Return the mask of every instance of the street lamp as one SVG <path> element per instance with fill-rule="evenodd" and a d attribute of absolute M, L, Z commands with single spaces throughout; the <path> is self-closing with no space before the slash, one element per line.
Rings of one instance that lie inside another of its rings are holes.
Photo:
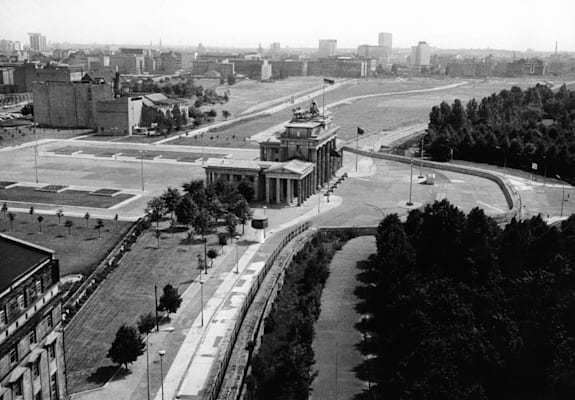
<path fill-rule="evenodd" d="M 204 282 L 201 279 L 201 274 L 200 272 L 199 277 L 200 291 L 201 309 L 201 326 L 203 327 L 204 322 L 203 305 L 203 286 Z"/>
<path fill-rule="evenodd" d="M 421 139 L 420 157 L 420 172 L 418 178 L 422 178 L 424 177 L 423 174 L 423 135 Z"/>
<path fill-rule="evenodd" d="M 240 236 L 238 235 L 235 236 L 236 244 L 236 274 L 239 274 L 239 265 L 238 248 L 238 244 Z"/>
<path fill-rule="evenodd" d="M 564 205 L 565 199 L 564 201 L 565 187 L 564 182 L 563 182 L 561 177 L 557 173 L 556 177 L 560 180 L 562 181 L 562 196 L 561 207 L 561 211 L 560 216 L 562 217 L 563 215 Z"/>
<path fill-rule="evenodd" d="M 264 240 L 266 236 L 265 226 L 265 223 L 264 222 L 263 234 Z M 263 208 L 264 216 L 266 216 L 266 212 L 267 206 L 264 205 Z"/>
<path fill-rule="evenodd" d="M 160 361 L 161 379 L 161 386 L 162 400 L 164 400 L 164 395 L 163 376 L 163 356 L 165 355 L 165 351 L 164 350 L 160 350 L 158 353 L 160 356 Z"/>
<path fill-rule="evenodd" d="M 407 203 L 408 206 L 412 206 L 413 205 L 412 198 L 412 191 L 413 173 L 413 158 L 410 163 L 410 185 L 409 196 L 409 200 Z"/>
<path fill-rule="evenodd" d="M 141 168 L 141 183 L 142 191 L 144 191 L 144 170 L 143 155 L 144 151 L 142 150 L 140 150 Z"/>
<path fill-rule="evenodd" d="M 205 236 L 203 240 L 204 242 L 204 269 L 206 275 L 207 273 L 207 239 Z M 201 275 L 201 272 L 200 273 Z"/>

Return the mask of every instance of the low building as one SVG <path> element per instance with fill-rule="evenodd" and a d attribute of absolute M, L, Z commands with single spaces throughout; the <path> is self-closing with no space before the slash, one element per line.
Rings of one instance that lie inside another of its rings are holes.
<path fill-rule="evenodd" d="M 119 133 L 125 135 L 133 135 L 134 129 L 138 127 L 142 118 L 142 97 L 119 97 L 108 100 L 101 100 L 96 102 L 95 117 L 96 128 L 99 133 Z"/>
<path fill-rule="evenodd" d="M 342 151 L 337 139 L 338 126 L 332 126 L 332 117 L 321 115 L 314 102 L 309 111 L 295 109 L 293 119 L 286 125 L 284 130 L 260 144 L 260 159 L 255 161 L 213 158 L 209 158 L 204 165 L 207 184 L 222 179 L 236 181 L 247 180 L 253 183 L 255 191 L 255 199 L 269 203 L 284 204 L 289 205 L 295 203 L 299 206 L 320 188 L 328 183 L 342 164 Z"/>
<path fill-rule="evenodd" d="M 0 233 L 0 253 L 3 257 L 0 261 L 0 400 L 56 400 L 66 398 L 66 389 L 64 351 L 64 342 L 61 320 L 61 296 L 59 290 L 59 264 L 52 251 Z"/>
<path fill-rule="evenodd" d="M 272 76 L 272 65 L 270 64 L 268 60 L 263 60 L 263 63 L 261 67 L 261 80 L 264 81 L 270 80 Z"/>

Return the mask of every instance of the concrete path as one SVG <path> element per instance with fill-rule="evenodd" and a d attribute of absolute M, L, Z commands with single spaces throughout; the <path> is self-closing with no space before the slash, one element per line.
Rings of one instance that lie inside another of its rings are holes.
<path fill-rule="evenodd" d="M 315 334 L 312 346 L 315 354 L 316 363 L 315 368 L 318 374 L 312 385 L 312 394 L 310 398 L 314 400 L 344 400 L 353 399 L 354 395 L 361 393 L 363 389 L 367 389 L 367 384 L 357 378 L 353 369 L 363 362 L 363 356 L 356 348 L 362 344 L 362 337 L 360 333 L 354 326 L 361 319 L 361 315 L 357 313 L 355 307 L 358 302 L 354 291 L 359 282 L 355 279 L 358 271 L 355 267 L 358 262 L 363 260 L 376 251 L 375 238 L 371 236 L 355 238 L 346 243 L 341 250 L 336 253 L 330 265 L 330 273 L 321 297 L 321 313 L 315 325 Z"/>

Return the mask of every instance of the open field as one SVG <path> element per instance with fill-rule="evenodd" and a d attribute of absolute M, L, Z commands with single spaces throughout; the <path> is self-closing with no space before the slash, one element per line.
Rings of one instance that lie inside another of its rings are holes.
<path fill-rule="evenodd" d="M 118 221 L 118 230 L 114 221 L 104 221 L 105 226 L 101 230 L 101 239 L 98 239 L 98 231 L 94 229 L 95 219 L 90 219 L 86 228 L 86 219 L 66 216 L 66 208 L 60 224 L 56 215 L 43 215 L 44 219 L 42 223 L 42 233 L 39 232 L 39 225 L 37 221 L 37 215 L 33 216 L 31 223 L 29 213 L 14 213 L 16 217 L 13 223 L 14 229 L 10 231 L 10 221 L 6 218 L 0 217 L 0 231 L 14 237 L 54 250 L 57 258 L 60 262 L 60 275 L 77 274 L 87 274 L 94 269 L 105 255 L 119 240 L 132 224 L 131 222 Z M 68 236 L 68 230 L 63 224 L 68 219 L 72 220 L 74 224 L 70 231 L 72 235 Z"/>
<path fill-rule="evenodd" d="M 202 157 L 202 153 L 172 151 L 150 150 L 141 150 L 129 148 L 111 147 L 77 146 L 68 146 L 56 147 L 53 148 L 49 151 L 60 155 L 70 155 L 74 154 L 93 155 L 96 157 L 111 157 L 116 156 L 129 157 L 139 159 L 149 160 L 159 158 L 166 159 L 189 162 L 194 162 Z M 228 154 L 215 154 L 211 153 L 209 157 L 224 157 Z"/>
<path fill-rule="evenodd" d="M 62 191 L 58 193 L 42 191 L 38 191 L 36 187 L 18 186 L 14 186 L 7 189 L 0 189 L 0 202 L 7 202 L 11 205 L 16 205 L 16 203 L 47 204 L 62 206 L 78 206 L 94 208 L 108 208 L 113 206 L 133 197 L 135 195 L 127 194 L 119 194 L 112 197 L 90 194 L 89 191 L 71 189 Z"/>
<path fill-rule="evenodd" d="M 92 132 L 92 130 L 82 129 L 75 129 L 69 130 L 45 128 L 33 128 L 30 126 L 25 127 L 11 128 L 0 128 L 0 147 L 14 146 L 29 142 L 36 140 L 47 139 L 66 139 L 87 134 Z"/>

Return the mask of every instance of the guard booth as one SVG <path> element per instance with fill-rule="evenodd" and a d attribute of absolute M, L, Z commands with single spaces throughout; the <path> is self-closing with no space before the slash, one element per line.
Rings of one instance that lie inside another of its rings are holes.
<path fill-rule="evenodd" d="M 251 221 L 251 225 L 254 229 L 256 234 L 256 241 L 260 243 L 263 243 L 265 239 L 265 231 L 268 227 L 268 220 L 267 216 L 263 215 L 254 215 Z"/>

